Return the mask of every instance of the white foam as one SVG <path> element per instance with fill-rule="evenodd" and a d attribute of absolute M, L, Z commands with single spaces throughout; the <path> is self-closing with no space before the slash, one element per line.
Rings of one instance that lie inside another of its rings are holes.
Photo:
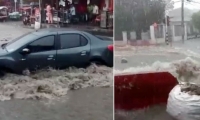
<path fill-rule="evenodd" d="M 11 74 L 8 74 L 2 78 L 0 78 L 0 99 L 1 101 L 13 99 L 56 99 L 61 97 L 67 95 L 68 90 L 78 89 L 82 88 L 91 87 L 109 87 L 113 86 L 113 79 L 112 68 L 104 67 L 106 66 L 97 67 L 96 65 L 92 65 L 86 69 L 81 69 L 73 68 L 62 70 L 55 70 L 53 69 L 36 71 L 38 72 L 35 74 L 31 74 L 27 76 Z"/>
<path fill-rule="evenodd" d="M 127 69 L 123 70 L 114 70 L 114 73 L 117 74 L 122 74 L 126 73 L 131 74 L 143 73 L 150 72 L 156 72 L 167 71 L 169 72 L 176 77 L 177 77 L 179 82 L 189 82 L 197 84 L 200 84 L 200 64 L 196 61 L 189 57 L 186 58 L 186 59 L 175 61 L 170 63 L 157 61 L 155 62 L 151 65 L 145 66 L 131 67 Z"/>

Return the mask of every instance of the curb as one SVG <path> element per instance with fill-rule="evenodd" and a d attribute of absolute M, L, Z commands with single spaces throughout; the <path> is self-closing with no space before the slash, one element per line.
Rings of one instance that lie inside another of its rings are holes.
<path fill-rule="evenodd" d="M 142 40 L 130 41 L 131 40 L 127 41 L 127 43 L 123 41 L 113 41 L 115 42 L 115 46 L 118 47 L 132 46 L 151 46 L 158 45 L 155 41 L 151 40 Z"/>

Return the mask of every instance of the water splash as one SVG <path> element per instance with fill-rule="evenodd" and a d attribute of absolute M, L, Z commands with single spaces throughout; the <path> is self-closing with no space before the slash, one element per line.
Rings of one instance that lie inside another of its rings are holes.
<path fill-rule="evenodd" d="M 73 90 L 90 87 L 109 87 L 113 86 L 112 69 L 104 66 L 101 66 L 97 67 L 96 65 L 92 65 L 85 69 L 71 68 L 63 70 L 47 69 L 49 70 L 40 70 L 38 71 L 34 74 L 27 75 L 27 76 L 11 74 L 6 74 L 4 77 L 0 78 L 0 99 L 1 101 L 14 99 L 34 99 L 38 100 L 49 99 L 47 100 L 57 99 L 67 95 L 68 90 Z"/>
<path fill-rule="evenodd" d="M 193 59 L 189 57 L 186 58 L 186 59 L 174 61 L 172 62 L 163 62 L 157 61 L 155 62 L 151 65 L 146 66 L 142 67 L 141 66 L 135 67 L 131 67 L 127 69 L 120 71 L 122 70 L 115 70 L 114 73 L 117 74 L 123 74 L 125 73 L 134 74 L 148 72 L 158 72 L 167 71 L 169 72 L 177 78 L 180 83 L 183 82 L 188 82 L 198 84 L 200 85 L 200 64 L 196 61 Z"/>

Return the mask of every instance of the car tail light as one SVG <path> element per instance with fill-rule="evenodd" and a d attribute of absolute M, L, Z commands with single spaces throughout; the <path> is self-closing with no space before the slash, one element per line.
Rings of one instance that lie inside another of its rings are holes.
<path fill-rule="evenodd" d="M 108 50 L 113 51 L 113 45 L 110 45 L 106 48 L 108 48 Z"/>

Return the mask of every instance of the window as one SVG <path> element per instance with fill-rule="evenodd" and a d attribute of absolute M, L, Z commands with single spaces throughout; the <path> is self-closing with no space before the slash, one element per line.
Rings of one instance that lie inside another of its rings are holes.
<path fill-rule="evenodd" d="M 87 39 L 82 36 L 78 34 L 66 34 L 64 35 L 60 35 L 61 49 L 65 49 L 70 48 L 78 47 L 87 45 L 88 42 Z"/>
<path fill-rule="evenodd" d="M 80 42 L 80 36 L 77 34 L 66 34 L 64 35 L 60 35 L 61 49 L 71 48 L 78 47 L 81 45 Z"/>
<path fill-rule="evenodd" d="M 81 36 L 80 35 L 81 42 L 81 46 L 86 46 L 88 43 L 88 41 L 85 37 Z"/>
<path fill-rule="evenodd" d="M 5 47 L 9 53 L 10 52 L 11 52 L 16 50 L 20 48 L 25 45 L 31 40 L 37 39 L 37 36 L 33 34 L 29 33 L 24 35 L 23 35 L 13 40 L 10 40 L 12 41 L 8 43 Z"/>
<path fill-rule="evenodd" d="M 29 48 L 31 52 L 38 52 L 47 51 L 54 50 L 55 49 L 54 42 L 54 36 L 47 36 L 42 38 L 41 38 L 36 41 L 32 42 L 31 44 L 27 46 L 28 50 Z"/>

